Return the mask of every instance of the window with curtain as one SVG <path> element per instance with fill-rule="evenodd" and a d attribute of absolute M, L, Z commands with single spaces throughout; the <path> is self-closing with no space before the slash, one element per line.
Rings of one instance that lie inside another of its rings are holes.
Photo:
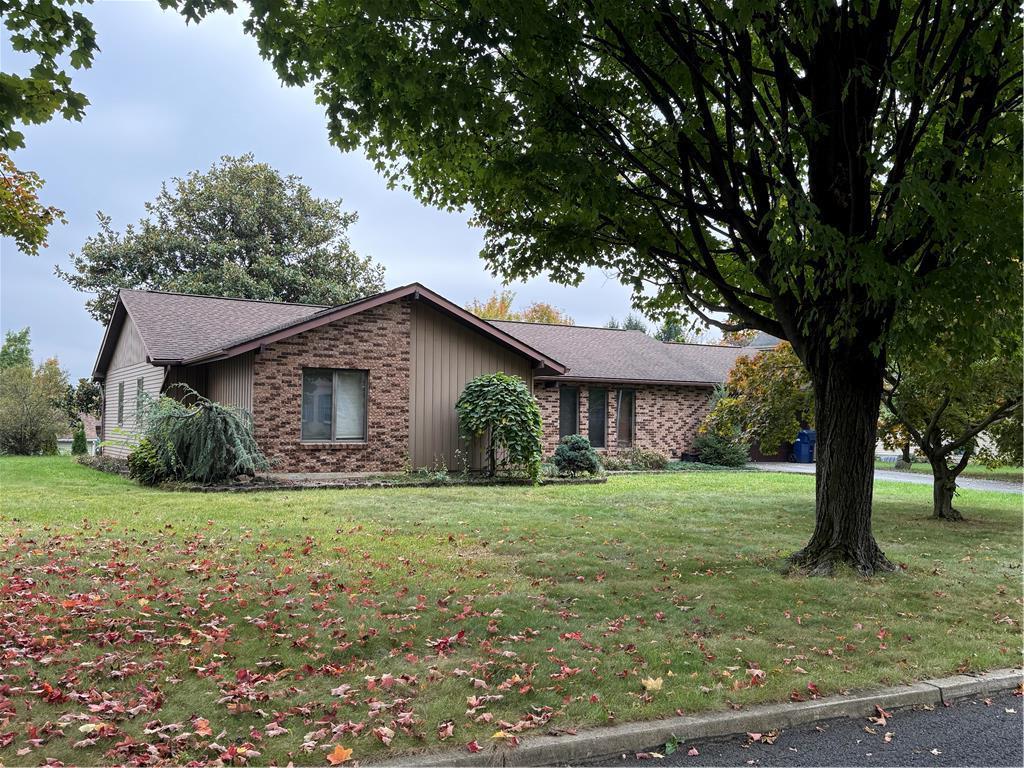
<path fill-rule="evenodd" d="M 569 435 L 579 434 L 579 390 L 575 387 L 559 387 L 560 399 L 559 430 L 560 438 Z"/>
<path fill-rule="evenodd" d="M 332 369 L 303 369 L 303 381 L 301 439 L 308 441 L 365 441 L 367 424 L 367 372 L 362 370 Z"/>
<path fill-rule="evenodd" d="M 635 390 L 619 389 L 618 393 L 616 423 L 617 427 L 617 447 L 633 447 L 635 432 Z"/>
<path fill-rule="evenodd" d="M 588 393 L 588 436 L 591 446 L 595 448 L 606 448 L 607 389 L 601 388 L 589 388 Z"/>

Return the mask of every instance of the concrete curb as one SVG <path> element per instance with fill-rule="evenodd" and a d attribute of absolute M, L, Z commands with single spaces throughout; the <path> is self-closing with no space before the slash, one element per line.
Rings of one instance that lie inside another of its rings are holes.
<path fill-rule="evenodd" d="M 954 699 L 1012 689 L 1022 683 L 1021 669 L 1002 669 L 975 675 L 962 675 L 919 682 L 915 684 L 796 703 L 761 705 L 744 710 L 712 713 L 590 729 L 574 735 L 526 737 L 517 749 L 494 748 L 476 754 L 448 751 L 396 759 L 379 764 L 397 768 L 429 768 L 433 766 L 534 766 L 571 765 L 656 748 L 673 737 L 686 742 L 748 732 L 765 732 L 838 717 L 861 717 L 874 713 L 876 705 L 886 709 L 928 704 L 948 703 Z"/>

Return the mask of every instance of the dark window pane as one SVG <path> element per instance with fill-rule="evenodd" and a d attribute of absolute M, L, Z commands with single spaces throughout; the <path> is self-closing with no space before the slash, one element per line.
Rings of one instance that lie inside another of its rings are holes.
<path fill-rule="evenodd" d="M 301 440 L 331 440 L 332 416 L 333 371 L 324 369 L 303 369 Z"/>
<path fill-rule="evenodd" d="M 591 445 L 596 448 L 604 448 L 606 439 L 607 390 L 602 388 L 591 388 L 588 392 L 588 435 Z"/>
<path fill-rule="evenodd" d="M 618 447 L 632 447 L 634 442 L 635 422 L 635 392 L 631 390 L 619 390 L 617 408 L 617 441 Z"/>
<path fill-rule="evenodd" d="M 122 425 L 124 420 L 124 396 L 125 386 L 123 381 L 118 386 L 117 420 L 118 425 Z"/>
<path fill-rule="evenodd" d="M 578 422 L 579 408 L 579 390 L 574 387 L 560 387 L 559 433 L 561 438 L 569 435 L 578 434 L 579 428 Z"/>

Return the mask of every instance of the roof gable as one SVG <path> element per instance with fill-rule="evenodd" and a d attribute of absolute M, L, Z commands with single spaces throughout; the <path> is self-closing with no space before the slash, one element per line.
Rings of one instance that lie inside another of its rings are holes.
<path fill-rule="evenodd" d="M 94 369 L 94 377 L 101 378 L 105 375 L 115 346 L 127 319 L 131 319 L 143 341 L 149 363 L 157 365 L 191 365 L 229 358 L 377 306 L 406 297 L 425 300 L 442 312 L 556 373 L 564 373 L 565 367 L 555 359 L 473 315 L 418 283 L 414 283 L 339 306 L 294 304 L 150 291 L 121 290 Z"/>

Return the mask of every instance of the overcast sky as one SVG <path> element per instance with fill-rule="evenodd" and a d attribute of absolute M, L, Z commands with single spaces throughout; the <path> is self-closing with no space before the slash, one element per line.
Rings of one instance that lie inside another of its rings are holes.
<path fill-rule="evenodd" d="M 101 0 L 83 10 L 95 24 L 100 49 L 90 70 L 74 73 L 74 83 L 91 101 L 82 123 L 61 120 L 25 129 L 27 148 L 13 155 L 20 167 L 38 172 L 46 182 L 41 198 L 65 211 L 69 224 L 52 228 L 48 248 L 35 258 L 19 253 L 11 240 L 0 239 L 0 326 L 4 331 L 30 326 L 36 359 L 56 355 L 74 378 L 89 375 L 103 330 L 84 310 L 84 298 L 52 273 L 96 228 L 96 211 L 110 215 L 119 231 L 142 216 L 144 202 L 155 197 L 162 181 L 210 166 L 220 155 L 251 152 L 283 173 L 299 174 L 318 196 L 343 199 L 344 209 L 358 211 L 359 220 L 349 233 L 355 249 L 385 265 L 388 287 L 419 281 L 460 304 L 488 295 L 500 283 L 488 274 L 479 256 L 483 233 L 467 226 L 467 214 L 451 214 L 424 207 L 404 191 L 390 190 L 360 153 L 343 154 L 328 143 L 325 119 L 309 90 L 283 88 L 268 63 L 260 58 L 254 41 L 241 32 L 240 18 L 219 14 L 196 26 L 146 0 L 128 1 Z M 542 279 L 514 285 L 518 303 L 546 300 L 568 312 L 578 324 L 601 325 L 612 315 L 622 317 L 629 309 L 629 292 L 613 278 L 594 271 L 579 289 L 554 285 Z M 3 29 L 0 64 L 7 72 L 21 69 Z"/>

